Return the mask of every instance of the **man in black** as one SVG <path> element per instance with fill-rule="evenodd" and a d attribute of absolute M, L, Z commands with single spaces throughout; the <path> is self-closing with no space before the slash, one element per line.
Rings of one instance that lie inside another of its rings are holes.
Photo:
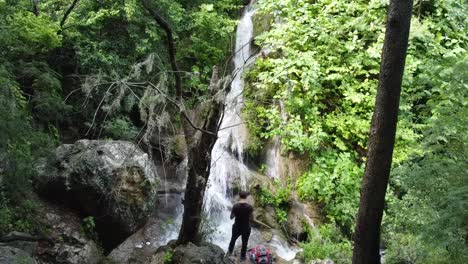
<path fill-rule="evenodd" d="M 232 235 L 228 250 L 228 254 L 231 255 L 233 250 L 237 239 L 240 235 L 242 239 L 241 256 L 241 260 L 246 260 L 246 255 L 247 245 L 251 230 L 251 226 L 250 222 L 252 218 L 253 208 L 246 200 L 248 193 L 244 191 L 239 192 L 240 200 L 233 206 L 230 217 L 231 219 L 235 218 L 235 222 L 232 227 Z"/>

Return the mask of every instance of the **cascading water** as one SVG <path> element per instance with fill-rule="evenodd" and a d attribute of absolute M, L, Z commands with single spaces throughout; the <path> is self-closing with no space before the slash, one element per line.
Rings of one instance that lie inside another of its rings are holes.
<path fill-rule="evenodd" d="M 251 60 L 251 52 L 250 45 L 253 30 L 252 19 L 253 11 L 249 5 L 245 9 L 244 13 L 237 27 L 237 33 L 234 58 L 235 71 L 230 91 L 226 97 L 226 105 L 220 131 L 218 133 L 218 138 L 213 148 L 211 156 L 212 160 L 211 169 L 208 185 L 205 195 L 205 210 L 208 214 L 210 219 L 213 223 L 219 223 L 215 233 L 212 238 L 214 242 L 226 248 L 226 241 L 229 242 L 231 226 L 232 222 L 229 218 L 232 195 L 232 183 L 235 181 L 239 183 L 241 188 L 246 188 L 248 175 L 250 172 L 243 162 L 243 145 L 245 141 L 246 129 L 242 123 L 241 110 L 243 98 L 242 93 L 244 82 L 241 76 L 244 68 Z"/>
<path fill-rule="evenodd" d="M 247 130 L 243 122 L 241 115 L 241 110 L 243 102 L 243 95 L 244 81 L 242 78 L 242 72 L 249 64 L 253 62 L 253 55 L 251 49 L 251 44 L 253 33 L 253 29 L 252 16 L 254 12 L 250 3 L 245 9 L 237 28 L 234 61 L 235 68 L 233 74 L 234 78 L 232 82 L 230 90 L 226 97 L 226 105 L 224 115 L 216 143 L 213 148 L 211 156 L 212 160 L 210 175 L 207 189 L 205 194 L 204 207 L 213 229 L 211 232 L 211 241 L 226 250 L 231 236 L 231 229 L 233 222 L 230 218 L 230 211 L 232 207 L 233 195 L 232 191 L 234 187 L 239 187 L 243 189 L 247 189 L 247 182 L 254 172 L 250 171 L 243 161 L 243 149 L 247 134 Z M 267 244 L 281 257 L 288 260 L 294 258 L 296 250 L 289 247 L 287 242 L 277 234 L 273 234 L 273 238 L 268 244 L 264 241 L 259 231 L 254 229 L 252 232 L 249 247 L 260 243 Z M 241 186 L 232 186 L 235 184 Z"/>
<path fill-rule="evenodd" d="M 285 176 L 283 173 L 283 160 L 281 157 L 281 139 L 279 136 L 275 136 L 270 144 L 266 146 L 266 155 L 265 159 L 266 169 L 266 175 L 273 179 L 277 179 Z M 279 101 L 280 112 L 281 114 L 281 118 L 283 122 L 287 122 L 286 112 L 284 108 L 284 101 Z"/>

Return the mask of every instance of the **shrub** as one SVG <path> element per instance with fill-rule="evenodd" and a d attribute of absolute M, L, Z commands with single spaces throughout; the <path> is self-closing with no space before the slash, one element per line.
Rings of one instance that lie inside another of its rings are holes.
<path fill-rule="evenodd" d="M 336 264 L 345 263 L 351 263 L 352 250 L 352 246 L 351 242 L 343 238 L 338 230 L 335 225 L 331 224 L 325 224 L 320 226 L 318 232 L 311 232 L 310 235 L 311 236 L 308 242 L 301 245 L 303 249 L 304 260 L 307 262 L 317 259 L 329 259 L 333 260 Z"/>

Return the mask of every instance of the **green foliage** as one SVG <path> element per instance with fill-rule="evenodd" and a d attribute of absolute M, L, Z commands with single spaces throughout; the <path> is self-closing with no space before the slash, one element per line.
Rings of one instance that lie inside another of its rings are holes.
<path fill-rule="evenodd" d="M 210 0 L 206 1 L 197 1 L 198 7 L 194 6 L 186 19 L 191 22 L 187 24 L 182 34 L 188 34 L 190 37 L 181 41 L 180 51 L 180 55 L 190 61 L 192 65 L 189 69 L 192 73 L 188 82 L 189 88 L 198 90 L 192 90 L 192 92 L 205 92 L 208 86 L 213 65 L 221 65 L 232 50 L 232 36 L 236 25 L 237 15 L 235 11 L 239 10 L 241 6 L 239 0 L 231 0 L 213 1 Z"/>
<path fill-rule="evenodd" d="M 307 262 L 318 259 L 331 259 L 338 264 L 351 263 L 352 250 L 352 246 L 351 242 L 345 239 L 341 236 L 340 232 L 334 225 L 330 224 L 326 224 L 320 226 L 317 233 L 311 233 L 310 237 L 308 242 L 302 245 L 304 261 Z"/>
<path fill-rule="evenodd" d="M 140 83 L 161 82 L 160 89 L 168 92 L 168 97 L 173 94 L 171 75 L 166 73 L 169 67 L 165 34 L 143 7 L 140 0 L 128 0 L 79 1 L 61 28 L 60 23 L 72 1 L 53 0 L 35 1 L 39 12 L 32 12 L 32 1 L 23 0 L 13 1 L 0 1 L 0 178 L 4 200 L 0 209 L 0 232 L 6 232 L 14 229 L 18 231 L 33 229 L 27 221 L 34 219 L 33 215 L 20 213 L 26 206 L 38 158 L 46 158 L 62 136 L 69 141 L 84 137 L 94 139 L 102 136 L 115 139 L 134 140 L 149 125 L 143 115 L 152 115 L 154 123 L 164 120 L 165 116 L 157 116 L 156 109 L 166 110 L 165 101 L 144 92 L 149 89 Z M 174 33 L 177 49 L 178 62 L 182 71 L 188 72 L 184 85 L 187 89 L 187 95 L 195 94 L 191 101 L 196 102 L 203 99 L 213 64 L 221 64 L 231 51 L 230 44 L 241 0 L 219 0 L 187 1 L 156 0 L 150 1 L 169 23 Z M 92 219 L 85 218 L 84 228 L 91 232 L 94 226 Z M 127 82 L 134 82 L 141 86 L 123 89 Z M 142 97 L 147 107 L 142 112 L 138 100 Z M 20 217 L 24 217 L 24 223 L 19 221 Z"/>
<path fill-rule="evenodd" d="M 0 190 L 0 234 L 5 234 L 9 232 L 12 228 L 12 221 L 13 223 L 12 216 L 13 212 L 11 210 L 8 205 L 8 201 L 3 190 Z"/>
<path fill-rule="evenodd" d="M 252 137 L 248 150 L 257 153 L 267 139 L 280 136 L 284 152 L 291 151 L 302 154 L 308 154 L 314 162 L 308 171 L 301 176 L 297 184 L 298 193 L 302 199 L 319 201 L 328 220 L 334 221 L 350 234 L 353 225 L 359 196 L 360 177 L 363 173 L 369 128 L 377 85 L 388 1 L 342 1 L 260 0 L 257 4 L 260 15 L 274 15 L 276 19 L 269 30 L 255 38 L 256 43 L 270 52 L 267 56 L 259 58 L 247 74 L 244 115 Z M 462 15 L 467 7 L 458 1 L 444 1 L 425 1 L 412 22 L 403 86 L 393 162 L 395 167 L 424 150 L 419 142 L 424 135 L 427 120 L 436 115 L 430 100 L 439 100 L 438 94 L 442 94 L 447 84 L 441 81 L 442 77 L 433 74 L 436 67 L 447 67 L 443 60 L 461 58 L 467 53 L 466 16 Z"/>
<path fill-rule="evenodd" d="M 278 223 L 283 223 L 287 222 L 288 218 L 288 215 L 286 210 L 280 207 L 276 208 L 275 207 L 275 212 L 276 218 Z"/>
<path fill-rule="evenodd" d="M 40 131 L 35 131 L 32 126 L 30 117 L 28 113 L 26 99 L 19 88 L 17 83 L 9 72 L 5 68 L 0 66 L 0 86 L 2 90 L 0 94 L 0 159 L 2 168 L 0 175 L 3 181 L 4 190 L 11 199 L 16 200 L 20 200 L 24 199 L 24 192 L 28 189 L 30 179 L 34 172 L 35 160 L 39 157 L 45 157 L 51 148 L 55 146 L 56 142 L 48 135 Z"/>
<path fill-rule="evenodd" d="M 48 157 L 51 149 L 55 147 L 57 142 L 55 136 L 56 129 L 52 126 L 47 126 L 43 129 L 38 129 L 31 115 L 28 103 L 33 101 L 38 97 L 34 97 L 29 102 L 15 79 L 15 75 L 5 66 L 11 66 L 0 59 L 0 174 L 1 187 L 0 194 L 0 233 L 4 234 L 13 231 L 20 231 L 32 233 L 42 229 L 37 220 L 36 204 L 28 199 L 31 188 L 31 181 L 34 174 L 38 158 Z M 19 69 L 24 70 L 19 61 Z M 39 111 L 39 107 L 32 109 Z M 38 82 L 37 87 L 41 87 Z"/>
<path fill-rule="evenodd" d="M 328 153 L 322 154 L 315 162 L 311 169 L 299 178 L 297 185 L 299 196 L 305 199 L 312 199 L 319 202 L 322 206 L 326 213 L 326 217 L 333 222 L 337 222 L 344 226 L 349 227 L 353 225 L 355 216 L 357 212 L 359 201 L 359 195 L 357 191 L 359 188 L 363 171 L 363 166 L 359 166 L 353 161 L 356 157 L 352 157 L 350 153 L 341 153 L 337 154 L 331 151 Z"/>
<path fill-rule="evenodd" d="M 164 253 L 163 262 L 165 264 L 171 264 L 173 261 L 173 251 L 169 250 Z"/>
<path fill-rule="evenodd" d="M 467 103 L 468 93 L 468 61 L 465 55 L 457 60 L 449 58 L 439 65 L 432 65 L 433 84 L 437 86 L 430 95 L 427 103 L 431 110 L 432 115 L 427 121 L 421 146 L 422 151 L 403 163 L 394 170 L 390 189 L 399 197 L 393 197 L 389 202 L 389 210 L 384 222 L 386 229 L 385 236 L 390 243 L 389 252 L 391 263 L 401 263 L 398 261 L 413 261 L 410 263 L 466 263 L 468 259 L 466 212 L 466 206 L 468 202 L 468 184 L 466 176 L 468 160 L 466 154 L 466 146 L 468 139 L 465 131 L 468 124 L 468 107 Z"/>
<path fill-rule="evenodd" d="M 257 38 L 257 43 L 272 50 L 275 54 L 268 58 L 258 60 L 249 75 L 252 84 L 248 87 L 256 91 L 247 91 L 257 103 L 268 102 L 272 100 L 282 100 L 285 106 L 282 110 L 276 105 L 257 106 L 259 121 L 249 120 L 254 123 L 248 127 L 256 126 L 264 129 L 259 134 L 260 138 L 270 138 L 276 135 L 280 135 L 285 150 L 292 150 L 300 153 L 316 151 L 325 147 L 331 147 L 345 151 L 355 151 L 365 147 L 371 109 L 378 70 L 378 55 L 374 57 L 366 51 L 382 36 L 383 26 L 383 19 L 375 20 L 385 12 L 385 6 L 374 3 L 369 6 L 367 2 L 356 2 L 351 9 L 345 1 L 338 1 L 331 4 L 326 1 L 320 1 L 315 4 L 290 0 L 277 3 L 272 1 L 260 1 L 261 12 L 270 13 L 280 12 L 280 16 L 287 23 L 275 23 L 272 29 Z M 278 117 L 281 110 L 288 114 L 288 122 L 282 122 Z"/>
<path fill-rule="evenodd" d="M 274 190 L 273 192 L 263 186 L 258 190 L 256 194 L 256 198 L 262 207 L 271 206 L 275 208 L 276 218 L 279 223 L 283 223 L 287 221 L 287 212 L 289 208 L 290 204 L 292 186 L 289 180 L 284 188 L 279 181 L 274 181 Z"/>
<path fill-rule="evenodd" d="M 226 55 L 230 50 L 231 34 L 233 32 L 236 22 L 228 17 L 219 14 L 219 9 L 213 4 L 201 4 L 199 10 L 194 12 L 191 16 L 192 23 L 189 29 L 192 33 L 191 39 L 192 43 L 191 47 L 186 51 L 188 56 L 195 56 L 199 61 L 199 65 L 213 65 L 218 63 L 225 59 Z M 212 25 L 218 25 L 215 27 Z"/>
<path fill-rule="evenodd" d="M 85 230 L 92 232 L 94 232 L 96 226 L 94 217 L 93 216 L 89 216 L 84 218 L 83 219 L 83 225 Z"/>
<path fill-rule="evenodd" d="M 273 182 L 275 187 L 273 192 L 269 190 L 270 189 L 261 186 L 257 194 L 257 198 L 259 201 L 261 206 L 286 206 L 289 204 L 291 196 L 291 185 L 289 184 L 288 183 L 286 187 L 282 187 L 280 182 L 279 181 L 275 181 Z"/>
<path fill-rule="evenodd" d="M 267 169 L 267 165 L 265 164 L 261 164 L 260 169 L 259 167 L 259 172 L 262 174 L 266 175 Z"/>
<path fill-rule="evenodd" d="M 94 217 L 93 216 L 89 216 L 82 219 L 82 226 L 84 233 L 88 235 L 90 237 L 97 240 L 96 226 L 96 222 Z"/>
<path fill-rule="evenodd" d="M 43 226 L 38 222 L 37 215 L 38 208 L 37 204 L 33 201 L 28 199 L 19 200 L 16 202 L 11 202 L 8 198 L 4 188 L 0 188 L 0 235 L 4 235 L 9 233 L 13 231 L 24 232 L 32 234 L 43 231 Z"/>
<path fill-rule="evenodd" d="M 139 132 L 135 126 L 131 122 L 128 117 L 122 116 L 124 117 L 117 117 L 110 120 L 104 121 L 103 128 L 106 135 L 109 135 L 110 138 L 117 140 L 124 140 L 133 141 L 138 136 Z"/>
<path fill-rule="evenodd" d="M 308 154 L 314 159 L 314 163 L 308 171 L 300 177 L 297 185 L 298 193 L 302 199 L 319 201 L 329 220 L 336 221 L 348 230 L 352 227 L 357 207 L 359 183 L 363 170 L 363 156 L 366 145 L 379 67 L 379 55 L 383 39 L 385 4 L 379 1 L 356 1 L 351 4 L 345 1 L 322 1 L 310 2 L 294 0 L 273 1 L 265 0 L 258 3 L 260 13 L 272 14 L 281 19 L 281 23 L 273 23 L 272 28 L 256 38 L 257 44 L 272 51 L 267 58 L 258 59 L 248 74 L 247 100 L 244 112 L 255 147 L 262 146 L 260 142 L 280 135 L 283 151 L 292 151 L 302 154 Z"/>
<path fill-rule="evenodd" d="M 0 25 L 2 28 L 0 35 L 0 54 L 11 56 L 30 56 L 45 53 L 61 45 L 61 37 L 57 34 L 58 30 L 58 26 L 54 23 L 46 16 L 36 16 L 30 12 L 25 10 L 15 10 L 8 6 L 3 5 L 3 7 L 0 6 L 0 14 L 1 20 Z"/>
<path fill-rule="evenodd" d="M 82 138 L 90 123 L 94 126 L 86 136 L 90 138 L 106 137 L 129 140 L 135 139 L 144 125 L 139 122 L 159 108 L 164 109 L 166 101 L 138 86 L 148 81 L 155 83 L 171 97 L 173 91 L 164 33 L 137 0 L 80 1 L 61 29 L 59 24 L 71 1 L 53 0 L 38 1 L 39 15 L 31 13 L 31 0 L 9 1 L 0 1 L 0 203 L 0 234 L 14 230 L 32 232 L 38 228 L 34 219 L 35 205 L 27 199 L 38 158 L 46 158 L 62 136 L 72 132 Z M 299 179 L 296 186 L 289 182 L 285 187 L 276 182 L 274 191 L 262 188 L 258 196 L 261 205 L 275 207 L 278 222 L 285 221 L 293 186 L 302 199 L 319 202 L 329 222 L 334 223 L 349 234 L 357 207 L 357 199 L 378 75 L 387 1 L 287 0 L 259 0 L 256 4 L 259 13 L 273 24 L 261 26 L 268 31 L 255 38 L 256 44 L 271 52 L 266 56 L 259 58 L 247 74 L 244 114 L 251 135 L 247 151 L 252 156 L 259 154 L 265 142 L 275 137 L 280 137 L 284 153 L 293 152 L 308 155 L 313 163 Z M 388 242 L 388 260 L 392 263 L 466 263 L 468 186 L 466 172 L 467 82 L 467 6 L 462 0 L 416 1 L 404 78 L 394 156 L 394 170 L 387 200 L 384 236 Z M 156 0 L 151 1 L 172 26 L 178 51 L 177 59 L 184 76 L 184 92 L 190 108 L 205 99 L 212 65 L 222 66 L 231 50 L 232 37 L 242 0 Z M 326 226 L 304 246 L 306 259 L 329 257 L 341 264 L 349 259 L 350 243 L 336 234 L 336 228 Z M 85 218 L 84 228 L 94 230 L 94 218 Z M 136 83 L 132 90 L 122 89 L 127 81 Z M 176 114 L 169 118 L 178 125 L 180 118 Z M 205 233 L 214 232 L 207 223 Z M 138 99 L 147 107 L 142 111 Z"/>

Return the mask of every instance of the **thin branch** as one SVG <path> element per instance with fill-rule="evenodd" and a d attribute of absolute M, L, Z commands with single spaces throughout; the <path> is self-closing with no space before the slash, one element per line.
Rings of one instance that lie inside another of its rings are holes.
<path fill-rule="evenodd" d="M 111 90 L 115 85 L 117 83 L 112 83 L 114 84 L 111 84 L 105 93 L 98 106 L 94 114 L 92 122 L 85 135 L 88 135 L 94 125 L 97 115 L 98 111 L 100 110 L 101 106 Z"/>
<path fill-rule="evenodd" d="M 167 44 L 169 53 L 169 57 L 172 70 L 174 74 L 176 85 L 176 94 L 179 101 L 182 100 L 182 80 L 179 68 L 178 67 L 176 59 L 176 46 L 175 44 L 172 30 L 168 22 L 156 11 L 151 7 L 147 0 L 141 0 L 144 7 L 153 18 L 160 27 L 165 31 L 167 40 Z"/>
<path fill-rule="evenodd" d="M 213 132 L 197 127 L 188 116 L 182 106 L 177 102 L 171 98 L 166 95 L 161 91 L 153 84 L 149 82 L 148 84 L 154 89 L 156 90 L 163 96 L 172 104 L 177 108 L 178 108 L 181 114 L 187 122 L 192 128 L 211 135 L 216 136 L 217 134 Z"/>
<path fill-rule="evenodd" d="M 218 131 L 224 130 L 227 129 L 238 126 L 243 125 L 248 123 L 246 122 L 243 122 L 236 124 L 220 128 Z"/>
<path fill-rule="evenodd" d="M 60 30 L 61 32 L 64 28 L 63 27 L 67 19 L 77 4 L 78 4 L 79 0 L 73 0 L 72 4 L 69 7 L 66 11 L 60 23 Z"/>

